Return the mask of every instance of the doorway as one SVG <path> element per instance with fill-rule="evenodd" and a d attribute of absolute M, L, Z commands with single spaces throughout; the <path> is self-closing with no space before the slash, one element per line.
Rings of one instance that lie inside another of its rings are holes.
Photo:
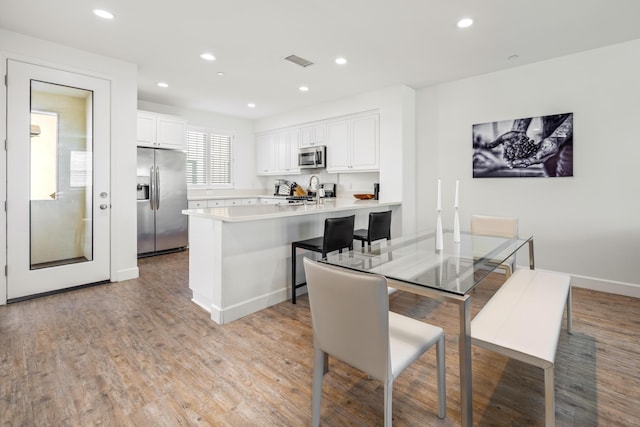
<path fill-rule="evenodd" d="M 110 194 L 109 190 L 110 150 L 110 84 L 108 80 L 8 59 L 7 64 L 7 295 L 8 301 L 110 279 Z"/>

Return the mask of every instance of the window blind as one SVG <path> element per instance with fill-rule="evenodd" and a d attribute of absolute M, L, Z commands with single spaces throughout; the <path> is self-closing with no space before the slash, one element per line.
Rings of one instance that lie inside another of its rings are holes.
<path fill-rule="evenodd" d="M 229 187 L 232 183 L 232 147 L 233 135 L 214 131 L 204 128 L 189 127 L 187 134 L 187 184 L 194 185 L 212 187 L 220 186 Z"/>

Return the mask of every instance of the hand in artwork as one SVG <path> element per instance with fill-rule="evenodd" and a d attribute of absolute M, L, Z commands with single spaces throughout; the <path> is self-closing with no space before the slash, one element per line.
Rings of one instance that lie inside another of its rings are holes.
<path fill-rule="evenodd" d="M 545 138 L 537 145 L 532 143 L 536 148 L 524 156 L 517 156 L 512 159 L 506 159 L 510 162 L 510 167 L 525 168 L 531 165 L 543 163 L 558 153 L 562 145 L 568 140 L 572 138 L 573 122 L 572 115 L 568 115 L 553 131 L 549 136 Z M 506 144 L 505 146 L 505 158 L 506 156 Z"/>

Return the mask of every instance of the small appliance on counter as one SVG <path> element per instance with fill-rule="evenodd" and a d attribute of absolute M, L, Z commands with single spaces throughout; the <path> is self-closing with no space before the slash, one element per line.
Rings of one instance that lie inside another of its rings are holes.
<path fill-rule="evenodd" d="M 288 180 L 282 179 L 276 179 L 274 183 L 275 187 L 274 194 L 274 196 L 287 196 L 291 195 L 291 185 Z"/>
<path fill-rule="evenodd" d="M 319 186 L 324 189 L 324 197 L 327 198 L 335 198 L 336 196 L 336 191 L 337 185 L 334 183 L 324 183 Z"/>
<path fill-rule="evenodd" d="M 374 200 L 379 200 L 379 194 L 380 184 L 378 183 L 374 183 Z"/>

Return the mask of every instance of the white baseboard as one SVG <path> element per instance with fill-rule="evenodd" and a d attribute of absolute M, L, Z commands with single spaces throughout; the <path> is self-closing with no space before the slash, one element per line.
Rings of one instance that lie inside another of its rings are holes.
<path fill-rule="evenodd" d="M 614 294 L 633 297 L 640 298 L 640 285 L 622 282 L 605 280 L 581 276 L 572 275 L 572 286 L 583 288 Z"/>
<path fill-rule="evenodd" d="M 122 270 L 118 270 L 116 274 L 116 277 L 111 280 L 113 282 L 117 282 L 127 280 L 135 279 L 139 277 L 139 269 L 137 266 L 132 268 Z"/>
<path fill-rule="evenodd" d="M 282 289 L 232 305 L 222 310 L 218 307 L 211 305 L 210 309 L 211 315 L 211 319 L 218 324 L 224 324 L 232 322 L 232 321 L 282 302 L 288 300 L 288 295 L 287 288 L 280 288 Z"/>
<path fill-rule="evenodd" d="M 635 284 L 610 280 L 596 278 L 578 275 L 574 275 L 569 273 L 557 272 L 571 276 L 571 285 L 575 287 L 608 293 L 632 297 L 640 298 L 640 284 Z M 539 269 L 543 271 L 551 271 L 549 270 Z"/>

